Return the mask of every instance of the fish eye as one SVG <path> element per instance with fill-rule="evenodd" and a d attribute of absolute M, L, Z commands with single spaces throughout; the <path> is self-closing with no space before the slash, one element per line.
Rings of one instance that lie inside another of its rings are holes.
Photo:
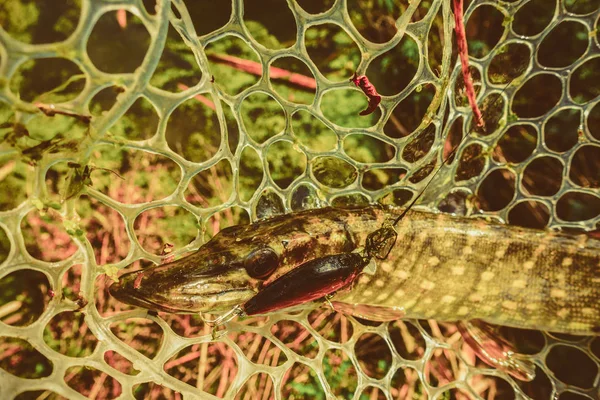
<path fill-rule="evenodd" d="M 279 258 L 276 252 L 272 248 L 266 247 L 254 251 L 247 255 L 244 261 L 244 267 L 246 271 L 252 278 L 259 279 L 266 279 L 276 270 L 279 264 Z"/>

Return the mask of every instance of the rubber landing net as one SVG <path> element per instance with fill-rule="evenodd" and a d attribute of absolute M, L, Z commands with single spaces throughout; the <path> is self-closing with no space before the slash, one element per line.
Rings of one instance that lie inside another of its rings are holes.
<path fill-rule="evenodd" d="M 471 70 L 487 130 L 476 129 L 467 100 L 453 37 L 453 16 L 450 1 L 242 1 L 224 2 L 142 1 L 20 1 L 0 2 L 0 351 L 0 398 L 210 398 L 499 399 L 522 398 L 598 399 L 600 339 L 505 329 L 506 338 L 518 338 L 516 350 L 536 364 L 536 378 L 527 383 L 483 363 L 465 343 L 454 324 L 408 320 L 376 324 L 341 315 L 316 305 L 292 313 L 233 320 L 215 340 L 197 316 L 154 314 L 122 304 L 109 297 L 107 287 L 120 272 L 161 262 L 172 247 L 176 256 L 197 248 L 221 228 L 281 213 L 325 206 L 380 203 L 403 205 L 419 192 L 442 160 L 458 145 L 454 158 L 437 175 L 418 206 L 538 228 L 592 231 L 600 221 L 600 84 L 599 3 L 594 0 L 471 1 L 464 6 Z M 358 116 L 368 102 L 363 93 L 348 81 L 354 72 L 367 75 L 384 99 L 372 115 Z"/>

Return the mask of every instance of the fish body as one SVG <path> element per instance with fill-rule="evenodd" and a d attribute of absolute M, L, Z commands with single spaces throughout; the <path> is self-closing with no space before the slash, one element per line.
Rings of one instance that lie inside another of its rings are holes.
<path fill-rule="evenodd" d="M 494 324 L 575 334 L 600 334 L 600 244 L 584 235 L 569 235 L 491 223 L 482 220 L 411 211 L 395 227 L 398 237 L 389 254 L 382 260 L 374 258 L 376 265 L 374 273 L 363 273 L 350 285 L 352 289 L 339 291 L 332 300 L 340 310 L 371 319 L 413 318 L 431 318 L 444 321 L 480 319 Z M 244 303 L 279 278 L 309 261 L 333 255 L 360 251 L 365 245 L 367 236 L 398 216 L 403 209 L 371 206 L 355 209 L 323 208 L 284 215 L 246 225 L 240 225 L 224 229 L 195 253 L 170 263 L 123 275 L 111 289 L 114 296 L 125 302 L 151 309 L 173 312 L 219 312 Z M 256 279 L 249 274 L 256 266 L 250 254 L 265 247 L 277 255 L 277 265 L 268 276 Z"/>

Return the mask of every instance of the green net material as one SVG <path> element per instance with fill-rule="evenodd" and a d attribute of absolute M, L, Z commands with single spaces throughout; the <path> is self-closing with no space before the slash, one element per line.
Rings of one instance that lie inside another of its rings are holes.
<path fill-rule="evenodd" d="M 600 15 L 598 1 L 470 1 L 464 14 L 470 39 L 470 62 L 487 130 L 476 130 L 466 98 L 453 38 L 453 19 L 450 1 L 378 2 L 275 2 L 252 7 L 239 0 L 215 8 L 176 1 L 128 1 L 67 2 L 40 16 L 33 2 L 0 3 L 0 135 L 0 185 L 4 195 L 0 212 L 0 283 L 6 295 L 0 301 L 0 398 L 7 398 L 381 398 L 523 398 L 598 399 L 599 391 L 600 340 L 527 331 L 527 341 L 517 349 L 536 364 L 536 379 L 522 382 L 481 362 L 465 343 L 454 324 L 408 320 L 373 325 L 313 304 L 296 312 L 232 321 L 214 337 L 197 316 L 156 315 L 111 300 L 106 289 L 118 272 L 162 262 L 165 242 L 174 244 L 177 256 L 196 248 L 225 226 L 282 213 L 330 205 L 405 204 L 423 188 L 446 155 L 458 145 L 453 161 L 444 166 L 421 200 L 420 207 L 540 228 L 594 231 L 600 221 L 600 46 L 597 33 Z M 357 117 L 368 101 L 348 80 L 354 71 L 368 75 L 384 98 L 372 116 Z M 269 14 L 271 20 L 286 17 L 293 36 L 283 39 L 255 21 L 276 3 L 283 6 L 282 14 Z M 50 29 L 32 34 L 18 27 L 40 24 L 44 15 L 51 15 Z M 191 11 L 212 15 L 206 25 L 197 25 Z M 387 12 L 374 15 L 366 11 L 379 7 Z M 169 61 L 169 52 L 179 54 L 178 63 Z M 273 67 L 300 74 L 289 77 Z M 333 56 L 327 42 L 338 46 Z M 259 65 L 260 76 L 249 71 Z"/>

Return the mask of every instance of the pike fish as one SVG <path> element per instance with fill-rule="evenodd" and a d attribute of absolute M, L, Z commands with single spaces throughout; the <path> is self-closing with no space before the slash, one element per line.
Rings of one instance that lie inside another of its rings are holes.
<path fill-rule="evenodd" d="M 492 324 L 582 335 L 600 335 L 600 242 L 583 235 L 571 235 L 491 223 L 481 220 L 410 210 L 395 228 L 398 236 L 386 259 L 371 258 L 376 267 L 369 273 L 359 258 L 350 256 L 361 251 L 369 235 L 400 214 L 403 209 L 369 206 L 356 209 L 324 208 L 283 215 L 245 225 L 238 225 L 222 230 L 193 254 L 168 263 L 124 274 L 109 290 L 120 301 L 152 310 L 176 313 L 221 313 L 250 303 L 261 293 L 277 285 L 281 287 L 277 296 L 262 296 L 259 309 L 268 312 L 289 306 L 296 299 L 304 300 L 304 292 L 318 284 L 321 291 L 331 288 L 333 305 L 340 311 L 368 319 L 383 321 L 402 317 L 446 321 L 482 320 Z M 346 268 L 349 272 L 336 272 L 340 268 Z"/>

